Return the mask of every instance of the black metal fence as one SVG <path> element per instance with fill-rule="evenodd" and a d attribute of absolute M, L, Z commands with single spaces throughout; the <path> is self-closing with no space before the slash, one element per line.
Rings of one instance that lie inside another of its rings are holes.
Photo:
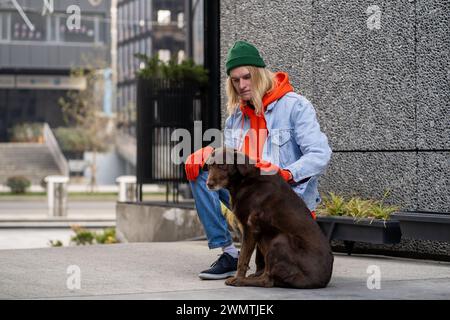
<path fill-rule="evenodd" d="M 178 202 L 179 184 L 186 182 L 184 164 L 177 164 L 172 161 L 171 154 L 173 148 L 179 141 L 171 141 L 171 136 L 175 129 L 186 129 L 193 138 L 194 130 L 194 121 L 203 121 L 203 128 L 207 127 L 206 93 L 197 83 L 159 79 L 149 80 L 139 79 L 137 89 L 137 200 L 142 202 L 142 184 L 167 184 L 166 201 L 169 202 L 169 190 L 171 190 L 173 202 Z M 190 151 L 193 150 L 193 139 L 191 139 Z M 185 158 L 187 154 L 181 156 Z"/>

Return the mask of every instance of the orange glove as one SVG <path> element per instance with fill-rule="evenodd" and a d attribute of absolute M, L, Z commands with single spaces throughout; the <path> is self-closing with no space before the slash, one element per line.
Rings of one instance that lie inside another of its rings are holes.
<path fill-rule="evenodd" d="M 200 170 L 203 166 L 207 158 L 211 155 L 214 150 L 215 149 L 210 146 L 206 147 L 198 150 L 187 157 L 185 164 L 185 170 L 188 181 L 192 181 L 196 180 L 199 175 Z"/>
<path fill-rule="evenodd" d="M 274 174 L 277 173 L 287 182 L 288 182 L 292 181 L 293 177 L 291 171 L 282 169 L 275 165 L 269 162 L 265 161 L 259 161 L 255 166 L 260 169 L 260 170 L 265 172 Z"/>

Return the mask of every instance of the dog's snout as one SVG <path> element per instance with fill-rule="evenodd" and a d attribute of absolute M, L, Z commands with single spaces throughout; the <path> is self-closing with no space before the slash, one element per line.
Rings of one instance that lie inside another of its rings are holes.
<path fill-rule="evenodd" d="M 215 188 L 214 187 L 214 183 L 210 182 L 212 181 L 207 181 L 207 183 L 206 183 L 208 188 L 211 189 Z"/>

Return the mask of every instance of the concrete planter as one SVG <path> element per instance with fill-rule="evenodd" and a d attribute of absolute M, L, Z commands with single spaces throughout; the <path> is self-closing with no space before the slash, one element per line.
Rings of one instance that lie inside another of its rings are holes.
<path fill-rule="evenodd" d="M 403 237 L 414 239 L 437 241 L 450 242 L 450 215 L 444 214 L 414 213 L 400 212 L 392 215 L 392 218 L 399 221 Z"/>
<path fill-rule="evenodd" d="M 163 242 L 187 240 L 204 236 L 204 232 L 196 211 L 192 205 L 180 205 L 160 203 L 148 203 L 150 202 L 136 203 L 131 202 L 125 203 L 118 202 L 116 206 L 116 230 L 119 241 L 124 242 Z"/>
<path fill-rule="evenodd" d="M 375 244 L 396 244 L 400 242 L 402 234 L 401 235 L 400 226 L 398 221 L 387 221 L 376 219 L 364 219 L 356 220 L 352 217 L 334 216 L 318 216 L 317 221 L 322 230 L 329 240 L 343 240 L 349 256 L 351 254 L 355 242 L 365 242 Z"/>

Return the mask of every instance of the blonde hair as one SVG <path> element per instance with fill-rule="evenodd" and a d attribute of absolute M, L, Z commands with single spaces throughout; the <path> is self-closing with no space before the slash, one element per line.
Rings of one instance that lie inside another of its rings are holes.
<path fill-rule="evenodd" d="M 263 106 L 262 99 L 266 93 L 270 92 L 275 88 L 276 82 L 274 73 L 265 68 L 256 67 L 252 66 L 243 66 L 249 70 L 251 76 L 252 92 L 252 97 L 251 101 L 255 108 L 255 113 L 259 115 L 263 113 Z M 226 83 L 227 105 L 227 110 L 229 115 L 233 114 L 240 104 L 241 100 L 233 85 L 232 81 L 231 76 L 228 76 Z"/>

